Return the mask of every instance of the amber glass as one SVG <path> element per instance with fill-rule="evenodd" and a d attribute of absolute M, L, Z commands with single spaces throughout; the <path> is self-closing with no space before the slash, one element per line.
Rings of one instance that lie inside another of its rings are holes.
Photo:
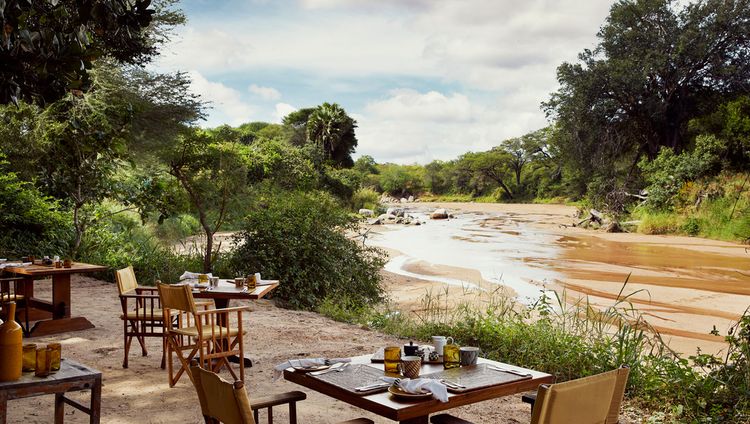
<path fill-rule="evenodd" d="M 460 349 L 458 345 L 454 344 L 445 344 L 443 351 L 443 360 L 445 369 L 456 368 L 460 366 Z"/>
<path fill-rule="evenodd" d="M 24 344 L 23 347 L 22 371 L 27 372 L 34 371 L 36 362 L 36 344 Z"/>
<path fill-rule="evenodd" d="M 45 348 L 39 348 L 36 350 L 36 354 L 35 375 L 39 377 L 47 377 L 50 372 L 50 366 L 51 354 L 49 354 L 48 350 L 45 346 Z"/>
<path fill-rule="evenodd" d="M 206 274 L 199 274 L 198 277 L 198 282 L 202 284 L 207 283 L 208 281 L 208 275 Z"/>
<path fill-rule="evenodd" d="M 54 263 L 55 268 L 62 268 L 62 261 L 59 261 L 59 260 Z"/>
<path fill-rule="evenodd" d="M 385 373 L 399 373 L 399 366 L 401 359 L 401 351 L 400 347 L 396 346 L 390 346 L 385 348 L 384 355 Z"/>
<path fill-rule="evenodd" d="M 69 259 L 65 259 L 63 262 L 63 267 L 66 268 L 71 268 L 72 266 L 72 261 Z"/>
<path fill-rule="evenodd" d="M 50 365 L 50 371 L 54 372 L 59 371 L 60 367 L 61 357 L 61 343 L 51 343 L 46 346 L 49 350 L 48 353 L 51 354 Z"/>
<path fill-rule="evenodd" d="M 246 282 L 248 289 L 249 290 L 253 290 L 256 288 L 257 284 L 256 278 L 255 275 L 250 275 L 246 278 Z"/>

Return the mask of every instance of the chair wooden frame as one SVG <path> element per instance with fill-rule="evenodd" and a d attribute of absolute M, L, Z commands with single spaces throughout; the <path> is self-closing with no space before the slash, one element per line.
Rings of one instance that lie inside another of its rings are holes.
<path fill-rule="evenodd" d="M 29 306 L 25 294 L 18 294 L 24 292 L 23 290 L 19 290 L 19 285 L 23 284 L 26 279 L 22 277 L 2 277 L 0 280 L 0 307 L 3 311 L 2 315 L 6 320 L 11 319 L 16 320 L 16 317 L 7 317 L 7 311 L 2 305 L 11 302 L 16 302 L 17 307 L 21 308 L 22 307 L 24 311 L 24 321 L 25 326 L 22 326 L 24 334 L 28 336 L 30 331 L 29 310 Z"/>
<path fill-rule="evenodd" d="M 524 395 L 522 399 L 524 403 L 530 403 L 532 408 L 532 424 L 543 423 L 550 419 L 550 412 L 541 409 L 550 409 L 554 400 L 549 398 L 549 394 L 553 387 L 563 385 L 582 385 L 589 381 L 594 381 L 604 379 L 610 379 L 609 385 L 612 390 L 612 395 L 603 421 L 598 421 L 607 424 L 617 424 L 619 420 L 620 407 L 624 396 L 628 376 L 630 371 L 628 366 L 624 365 L 617 369 L 592 376 L 553 385 L 544 384 L 539 386 L 538 392 L 530 395 Z M 439 414 L 430 418 L 431 424 L 474 424 L 469 421 L 458 418 L 449 414 Z"/>
<path fill-rule="evenodd" d="M 239 378 L 231 366 L 227 358 L 234 356 L 244 357 L 242 312 L 249 311 L 249 307 L 239 307 L 205 310 L 197 310 L 190 286 L 186 285 L 173 286 L 159 283 L 157 286 L 164 316 L 164 329 L 167 342 L 167 357 L 168 379 L 170 387 L 174 387 L 183 373 L 187 373 L 193 382 L 193 378 L 190 368 L 190 362 L 197 357 L 198 364 L 203 368 L 217 373 L 225 365 L 235 380 L 244 381 L 244 367 L 240 363 L 239 370 Z M 173 354 L 175 352 L 182 367 L 174 373 Z M 177 319 L 172 319 L 173 314 Z"/>
<path fill-rule="evenodd" d="M 229 424 L 254 424 L 259 423 L 259 411 L 267 408 L 267 416 L 268 424 L 273 424 L 273 406 L 288 405 L 290 424 L 297 424 L 297 412 L 296 403 L 306 399 L 307 395 L 300 391 L 293 391 L 257 398 L 249 398 L 242 381 L 228 382 L 224 380 L 216 374 L 198 366 L 196 361 L 192 361 L 191 370 L 194 385 L 196 389 L 205 423 L 210 424 L 217 424 L 221 422 Z M 342 424 L 373 424 L 372 420 L 361 418 L 338 423 Z"/>
<path fill-rule="evenodd" d="M 124 351 L 122 368 L 128 368 L 128 357 L 133 338 L 137 340 L 141 347 L 143 357 L 148 354 L 145 342 L 145 337 L 158 337 L 162 339 L 162 353 L 161 368 L 166 369 L 166 341 L 163 329 L 164 317 L 156 287 L 143 287 L 138 285 L 132 266 L 129 267 L 115 271 L 116 279 L 122 311 L 120 318 L 123 323 Z"/>

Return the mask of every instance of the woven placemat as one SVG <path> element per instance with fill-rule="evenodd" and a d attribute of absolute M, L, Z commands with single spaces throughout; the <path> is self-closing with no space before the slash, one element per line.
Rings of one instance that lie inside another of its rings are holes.
<path fill-rule="evenodd" d="M 315 376 L 309 374 L 309 377 L 317 379 L 326 383 L 346 390 L 357 395 L 367 395 L 387 390 L 387 385 L 366 391 L 356 391 L 356 387 L 361 387 L 377 383 L 386 383 L 380 378 L 386 375 L 383 371 L 364 364 L 351 364 L 343 369 L 343 371 L 334 371 Z"/>
<path fill-rule="evenodd" d="M 419 378 L 444 379 L 467 387 L 458 389 L 449 387 L 448 391 L 455 393 L 461 393 L 479 389 L 513 382 L 533 378 L 530 374 L 526 376 L 522 376 L 510 373 L 494 370 L 487 368 L 487 364 L 480 364 L 478 365 L 447 369 L 439 372 L 422 375 Z"/>

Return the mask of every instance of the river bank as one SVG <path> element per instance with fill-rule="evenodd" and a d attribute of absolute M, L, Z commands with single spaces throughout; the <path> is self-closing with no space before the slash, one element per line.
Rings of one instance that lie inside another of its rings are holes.
<path fill-rule="evenodd" d="M 710 334 L 714 328 L 724 335 L 731 323 L 741 316 L 750 303 L 750 276 L 742 271 L 750 268 L 750 256 L 742 245 L 699 238 L 622 233 L 612 234 L 568 227 L 574 220 L 575 208 L 563 205 L 462 203 L 421 203 L 407 205 L 416 213 L 444 207 L 454 212 L 458 218 L 448 221 L 426 221 L 425 225 L 416 227 L 386 226 L 374 227 L 370 243 L 388 248 L 392 258 L 386 269 L 396 276 L 387 279 L 387 291 L 395 303 L 404 309 L 416 310 L 421 307 L 419 298 L 429 291 L 438 292 L 447 288 L 451 298 L 461 298 L 466 290 L 462 285 L 503 286 L 508 295 L 523 297 L 554 289 L 570 304 L 587 300 L 596 307 L 603 308 L 614 303 L 621 290 L 652 325 L 672 348 L 683 354 L 694 354 L 698 348 L 715 354 L 724 348 L 723 338 Z"/>

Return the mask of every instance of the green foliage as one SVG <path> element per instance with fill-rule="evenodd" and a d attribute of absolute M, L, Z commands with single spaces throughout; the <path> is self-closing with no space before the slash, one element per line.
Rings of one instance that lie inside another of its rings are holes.
<path fill-rule="evenodd" d="M 346 297 L 356 304 L 368 304 L 380 300 L 382 295 L 380 269 L 384 264 L 384 256 L 379 250 L 366 247 L 347 237 L 347 232 L 355 230 L 354 223 L 346 210 L 340 206 L 330 195 L 318 192 L 274 192 L 256 195 L 253 200 L 252 208 L 236 240 L 238 244 L 230 260 L 229 270 L 238 275 L 260 272 L 269 278 L 276 278 L 282 281 L 281 286 L 274 292 L 274 296 L 293 308 L 310 309 L 316 308 L 327 297 Z"/>
<path fill-rule="evenodd" d="M 5 104 L 21 100 L 43 104 L 61 99 L 71 90 L 85 90 L 89 88 L 89 72 L 95 59 L 102 57 L 110 57 L 124 63 L 143 64 L 156 54 L 155 37 L 152 25 L 155 10 L 149 7 L 151 2 L 147 0 L 102 0 L 94 2 L 43 1 L 5 0 L 0 7 L 0 23 L 4 29 L 3 42 L 0 46 L 0 61 L 3 65 L 0 75 L 0 103 Z"/>
<path fill-rule="evenodd" d="M 380 166 L 378 179 L 380 188 L 385 192 L 398 196 L 416 195 L 423 190 L 423 168 L 418 165 L 407 165 L 385 164 Z"/>
<path fill-rule="evenodd" d="M 334 167 L 351 168 L 354 163 L 351 155 L 355 150 L 358 142 L 355 135 L 356 121 L 347 115 L 344 109 L 337 104 L 322 103 L 309 116 L 306 126 L 307 141 L 322 148 L 327 158 Z"/>
<path fill-rule="evenodd" d="M 746 2 L 728 2 L 721 0 L 708 0 L 689 4 L 668 0 L 621 0 L 613 5 L 606 21 L 598 34 L 599 43 L 594 50 L 584 50 L 579 56 L 580 62 L 575 64 L 565 63 L 558 68 L 558 77 L 561 87 L 545 106 L 549 115 L 554 118 L 563 134 L 562 145 L 567 157 L 581 166 L 588 164 L 588 177 L 605 169 L 615 160 L 631 161 L 642 154 L 654 159 L 662 146 L 672 148 L 678 154 L 688 147 L 691 140 L 687 135 L 687 124 L 692 119 L 714 111 L 716 107 L 740 93 L 746 93 L 746 83 L 750 76 L 747 53 L 750 41 L 745 35 L 750 29 L 750 5 Z"/>
<path fill-rule="evenodd" d="M 193 215 L 187 214 L 180 214 L 173 217 L 166 218 L 161 222 L 154 226 L 154 234 L 161 242 L 176 243 L 190 236 L 198 234 L 202 230 L 199 222 Z"/>
<path fill-rule="evenodd" d="M 169 247 L 165 247 L 148 227 L 142 226 L 137 215 L 130 213 L 111 215 L 109 219 L 100 220 L 86 232 L 80 250 L 79 256 L 82 261 L 104 265 L 114 269 L 119 269 L 132 265 L 141 284 L 152 285 L 156 279 L 166 282 L 176 282 L 181 274 L 186 270 L 194 270 L 201 269 L 202 263 L 202 257 L 196 251 L 185 254 L 179 254 Z M 104 206 L 99 209 L 98 213 L 108 215 L 109 207 Z M 107 273 L 99 277 L 112 281 L 113 274 Z"/>
<path fill-rule="evenodd" d="M 52 252 L 58 255 L 64 255 L 68 250 L 72 238 L 72 230 L 68 216 L 59 210 L 57 202 L 39 192 L 33 185 L 19 180 L 14 172 L 3 172 L 6 164 L 4 156 L 0 153 L 0 222 L 0 256 L 4 257 L 17 258 L 30 254 L 39 255 L 48 255 Z"/>
<path fill-rule="evenodd" d="M 357 210 L 364 208 L 370 209 L 374 211 L 378 207 L 380 196 L 376 191 L 370 188 L 362 188 L 357 190 L 352 197 L 352 209 Z"/>
<path fill-rule="evenodd" d="M 650 161 L 644 159 L 638 165 L 643 171 L 647 183 L 648 199 L 647 206 L 654 210 L 667 210 L 674 206 L 673 200 L 684 184 L 697 179 L 716 169 L 720 161 L 720 153 L 724 148 L 723 142 L 713 136 L 699 136 L 696 141 L 696 146 L 693 151 L 676 154 L 672 149 L 664 148 L 654 160 Z"/>

